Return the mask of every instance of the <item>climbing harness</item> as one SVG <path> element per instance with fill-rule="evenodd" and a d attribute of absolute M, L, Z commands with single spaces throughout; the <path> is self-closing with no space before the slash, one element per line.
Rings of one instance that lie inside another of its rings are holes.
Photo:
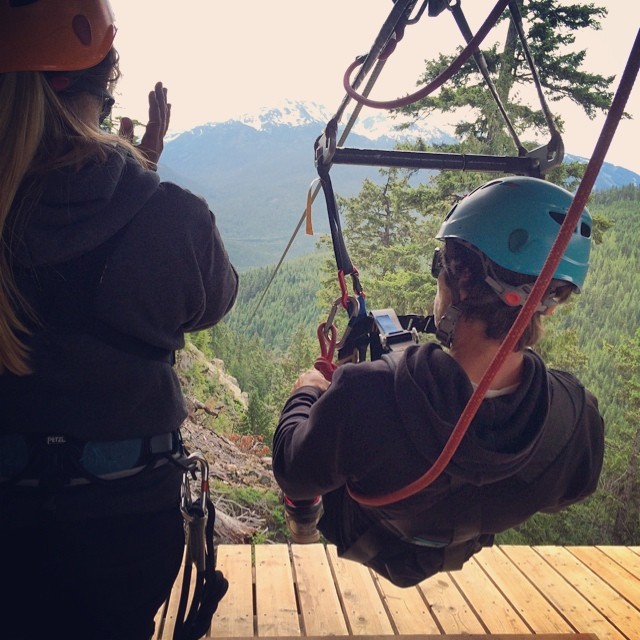
<path fill-rule="evenodd" d="M 41 433 L 9 433 L 0 435 L 0 487 L 16 486 L 40 488 L 41 492 L 96 483 L 123 482 L 171 462 L 177 462 L 183 455 L 180 434 L 176 431 L 147 437 L 110 441 L 83 441 L 59 432 Z"/>

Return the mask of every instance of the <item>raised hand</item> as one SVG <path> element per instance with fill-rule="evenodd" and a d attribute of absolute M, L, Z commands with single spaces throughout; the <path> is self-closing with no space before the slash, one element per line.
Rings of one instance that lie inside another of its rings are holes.
<path fill-rule="evenodd" d="M 163 140 L 169 127 L 171 106 L 167 101 L 167 90 L 159 81 L 149 95 L 149 120 L 144 134 L 137 148 L 151 164 L 151 168 L 155 169 L 163 149 Z M 127 117 L 122 117 L 120 121 L 119 135 L 133 142 L 134 128 L 132 120 Z"/>

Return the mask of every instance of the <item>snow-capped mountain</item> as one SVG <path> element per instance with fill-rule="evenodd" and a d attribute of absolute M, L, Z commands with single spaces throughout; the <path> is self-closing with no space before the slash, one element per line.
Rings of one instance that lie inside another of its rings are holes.
<path fill-rule="evenodd" d="M 320 104 L 287 102 L 224 122 L 210 123 L 173 136 L 165 145 L 159 168 L 162 178 L 176 182 L 204 197 L 216 215 L 229 250 L 237 267 L 242 268 L 275 263 L 282 254 L 305 208 L 308 189 L 317 175 L 314 163 L 314 143 L 333 114 Z M 372 149 L 391 149 L 397 140 L 420 137 L 427 142 L 455 142 L 450 133 L 432 123 L 423 123 L 398 131 L 399 121 L 388 114 L 368 111 L 351 130 L 345 146 Z M 330 170 L 335 191 L 340 197 L 358 194 L 365 177 L 376 181 L 380 175 L 376 167 L 336 166 Z M 640 176 L 627 170 L 604 163 L 595 189 L 640 182 Z M 328 231 L 325 205 L 321 193 L 313 208 L 313 224 L 317 233 Z M 299 233 L 289 252 L 291 257 L 314 249 L 316 240 Z M 348 111 L 341 120 L 338 133 L 342 134 L 350 115 Z"/>
<path fill-rule="evenodd" d="M 259 131 L 268 130 L 273 127 L 284 126 L 296 127 L 327 122 L 331 116 L 326 108 L 314 102 L 307 102 L 303 103 L 286 100 L 279 105 L 263 108 L 255 113 L 246 113 L 238 117 L 238 121 Z"/>
<path fill-rule="evenodd" d="M 259 131 L 269 131 L 276 127 L 300 127 L 315 125 L 320 133 L 324 126 L 335 114 L 324 106 L 314 102 L 299 102 L 285 100 L 279 104 L 263 108 L 256 112 L 243 114 L 228 122 L 239 122 Z M 452 131 L 444 127 L 422 123 L 413 123 L 406 119 L 384 112 L 369 112 L 365 115 L 361 114 L 350 131 L 372 140 L 387 138 L 391 140 L 403 140 L 421 138 L 435 142 L 455 142 Z M 347 109 L 341 120 L 340 125 L 346 127 L 352 113 Z M 407 127 L 399 131 L 399 125 L 407 123 Z M 208 123 L 209 126 L 221 123 Z"/>

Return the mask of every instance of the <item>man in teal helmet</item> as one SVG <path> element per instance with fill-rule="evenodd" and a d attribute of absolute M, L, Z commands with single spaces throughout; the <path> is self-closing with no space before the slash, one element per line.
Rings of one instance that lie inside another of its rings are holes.
<path fill-rule="evenodd" d="M 492 543 L 495 534 L 520 524 L 536 513 L 556 511 L 585 498 L 595 491 L 603 460 L 604 426 L 595 399 L 572 374 L 549 369 L 532 348 L 540 338 L 542 317 L 581 289 L 587 272 L 592 231 L 591 216 L 585 209 L 548 288 L 514 350 L 506 356 L 458 449 L 440 477 L 417 493 L 391 503 L 373 506 L 364 498 L 398 492 L 423 476 L 438 458 L 460 416 L 531 291 L 573 199 L 570 193 L 541 179 L 508 177 L 490 181 L 465 197 L 448 213 L 436 237 L 444 242 L 434 256 L 432 272 L 438 283 L 433 313 L 440 342 L 412 345 L 393 357 L 338 367 L 330 384 L 315 369 L 301 374 L 283 410 L 273 443 L 273 473 L 288 499 L 287 510 L 293 533 L 310 539 L 304 510 L 295 507 L 307 501 L 307 512 L 323 513 L 316 526 L 329 542 L 336 544 L 340 556 L 363 563 L 400 586 L 410 586 L 438 572 L 458 569 L 475 553 Z"/>

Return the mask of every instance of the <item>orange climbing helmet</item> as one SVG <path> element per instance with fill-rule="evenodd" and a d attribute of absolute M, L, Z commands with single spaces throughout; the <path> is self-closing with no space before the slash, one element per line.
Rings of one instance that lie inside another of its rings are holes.
<path fill-rule="evenodd" d="M 103 60 L 111 48 L 115 35 L 114 15 L 108 0 L 0 0 L 0 73 L 24 71 L 72 71 L 90 68 Z"/>

